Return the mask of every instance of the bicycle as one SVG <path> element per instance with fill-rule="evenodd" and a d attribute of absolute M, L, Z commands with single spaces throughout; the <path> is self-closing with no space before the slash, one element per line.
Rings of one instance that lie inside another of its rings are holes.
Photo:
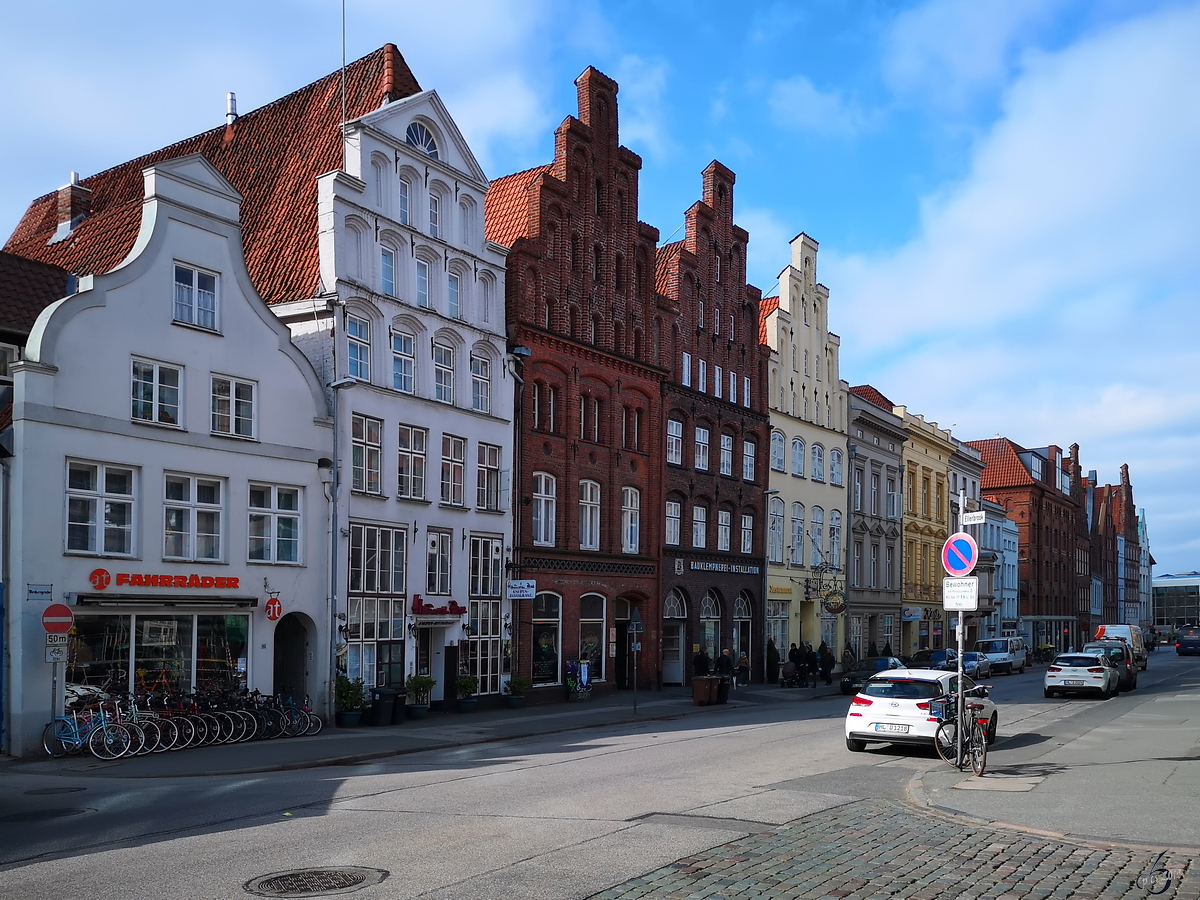
<path fill-rule="evenodd" d="M 967 692 L 964 703 L 968 724 L 963 730 L 961 748 L 959 742 L 959 732 L 957 714 L 958 695 L 952 694 L 930 701 L 930 715 L 939 721 L 934 740 L 935 748 L 943 761 L 961 771 L 969 764 L 975 776 L 983 776 L 986 767 L 988 718 L 980 713 L 985 709 L 984 704 L 970 701 L 971 692 Z"/>

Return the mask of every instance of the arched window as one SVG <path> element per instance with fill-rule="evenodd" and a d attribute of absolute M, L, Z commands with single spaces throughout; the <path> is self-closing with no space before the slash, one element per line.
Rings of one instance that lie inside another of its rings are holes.
<path fill-rule="evenodd" d="M 824 453 L 823 448 L 819 445 L 814 444 L 812 447 L 812 455 L 811 478 L 816 481 L 824 481 Z"/>
<path fill-rule="evenodd" d="M 773 431 L 771 437 L 771 457 L 770 464 L 772 469 L 779 471 L 784 471 L 784 445 L 785 439 L 783 434 L 777 431 Z"/>
<path fill-rule="evenodd" d="M 665 599 L 663 607 L 663 618 L 681 619 L 685 619 L 687 615 L 686 608 L 686 602 L 681 592 L 678 588 L 672 588 Z"/>
<path fill-rule="evenodd" d="M 834 510 L 830 512 L 829 537 L 829 547 L 828 564 L 835 569 L 842 569 L 841 556 L 842 528 L 842 515 L 840 511 Z"/>
<path fill-rule="evenodd" d="M 733 614 L 735 619 L 744 620 L 752 619 L 752 601 L 747 591 L 741 591 L 735 601 Z"/>
<path fill-rule="evenodd" d="M 842 462 L 843 456 L 841 451 L 837 449 L 833 449 L 830 453 L 830 483 L 834 485 L 842 485 L 843 481 L 843 467 Z"/>
<path fill-rule="evenodd" d="M 700 615 L 702 619 L 719 619 L 721 615 L 719 599 L 713 590 L 708 590 L 701 602 Z"/>
<path fill-rule="evenodd" d="M 768 543 L 768 561 L 774 563 L 783 563 L 783 555 L 784 502 L 776 496 L 770 501 Z"/>
<path fill-rule="evenodd" d="M 415 147 L 434 159 L 439 159 L 437 144 L 431 131 L 423 124 L 419 122 L 412 122 L 406 130 L 406 143 Z"/>
<path fill-rule="evenodd" d="M 719 651 L 720 619 L 721 614 L 719 598 L 713 590 L 709 590 L 701 601 L 700 614 L 701 621 L 700 626 L 701 630 L 700 643 L 708 648 L 709 655 L 715 659 Z"/>
<path fill-rule="evenodd" d="M 823 545 L 824 537 L 824 515 L 821 507 L 813 507 L 811 514 L 810 539 L 810 565 L 819 567 L 824 561 Z"/>
<path fill-rule="evenodd" d="M 805 448 L 804 441 L 799 438 L 793 438 L 791 445 L 791 474 L 797 476 L 803 477 L 805 469 Z"/>
<path fill-rule="evenodd" d="M 795 501 L 791 508 L 791 530 L 790 561 L 792 565 L 804 565 L 804 546 L 805 512 L 804 504 Z"/>

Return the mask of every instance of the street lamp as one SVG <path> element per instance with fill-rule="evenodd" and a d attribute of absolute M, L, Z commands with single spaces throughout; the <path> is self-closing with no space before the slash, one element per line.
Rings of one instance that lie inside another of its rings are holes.
<path fill-rule="evenodd" d="M 339 611 L 337 597 L 339 545 L 339 498 L 340 476 L 339 454 L 340 436 L 339 425 L 340 391 L 359 382 L 351 377 L 343 377 L 326 385 L 333 393 L 333 440 L 331 506 L 330 610 L 329 619 L 330 630 L 329 691 L 328 701 L 330 714 L 335 710 L 335 695 L 337 676 L 337 643 L 339 631 Z"/>

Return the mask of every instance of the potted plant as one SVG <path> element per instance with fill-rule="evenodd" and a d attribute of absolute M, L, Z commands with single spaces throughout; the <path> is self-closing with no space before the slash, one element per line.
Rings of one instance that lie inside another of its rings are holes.
<path fill-rule="evenodd" d="M 468 673 L 462 673 L 457 676 L 455 684 L 458 701 L 458 708 L 460 712 L 469 712 L 474 710 L 478 699 L 475 695 L 478 689 L 478 680 L 475 676 Z"/>
<path fill-rule="evenodd" d="M 530 679 L 518 673 L 514 673 L 505 684 L 504 688 L 506 701 L 509 708 L 518 708 L 523 705 L 524 695 L 533 687 Z"/>
<path fill-rule="evenodd" d="M 364 684 L 361 678 L 351 680 L 346 675 L 338 674 L 335 686 L 335 703 L 336 709 L 335 718 L 337 727 L 358 727 L 361 723 L 363 709 L 366 704 L 366 694 Z"/>
<path fill-rule="evenodd" d="M 405 689 L 412 702 L 407 703 L 406 707 L 408 716 L 415 719 L 425 718 L 429 708 L 430 694 L 433 688 L 438 683 L 431 676 L 414 674 L 409 676 L 405 682 Z"/>

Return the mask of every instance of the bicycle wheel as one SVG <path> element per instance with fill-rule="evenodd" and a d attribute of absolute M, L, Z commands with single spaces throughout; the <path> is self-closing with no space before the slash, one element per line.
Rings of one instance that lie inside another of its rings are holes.
<path fill-rule="evenodd" d="M 307 731 L 309 723 L 307 713 L 297 707 L 288 707 L 283 711 L 284 721 L 284 727 L 283 736 L 291 738 L 302 735 Z"/>
<path fill-rule="evenodd" d="M 952 766 L 959 768 L 957 740 L 957 725 L 956 720 L 947 720 L 938 725 L 934 741 L 936 750 L 943 761 Z"/>
<path fill-rule="evenodd" d="M 103 722 L 90 733 L 88 740 L 88 747 L 96 758 L 104 760 L 112 760 L 118 758 L 126 753 L 132 742 L 130 734 L 122 725 L 110 722 Z"/>
<path fill-rule="evenodd" d="M 162 734 L 157 721 L 152 719 L 139 719 L 138 726 L 143 732 L 145 739 L 142 749 L 138 752 L 143 755 L 154 752 L 162 740 Z"/>
<path fill-rule="evenodd" d="M 119 723 L 128 731 L 131 741 L 124 755 L 132 756 L 142 754 L 145 750 L 147 739 L 145 732 L 138 723 L 130 722 Z"/>
<path fill-rule="evenodd" d="M 323 727 L 323 722 L 317 714 L 309 712 L 309 723 L 308 728 L 305 733 L 306 736 L 313 736 L 319 733 Z"/>
<path fill-rule="evenodd" d="M 42 743 L 45 750 L 52 758 L 63 758 L 77 742 L 78 738 L 70 722 L 63 719 L 58 719 L 46 725 L 43 732 Z"/>
<path fill-rule="evenodd" d="M 984 727 L 976 722 L 970 732 L 971 737 L 969 753 L 972 770 L 976 776 L 983 776 L 986 767 L 987 743 Z"/>
<path fill-rule="evenodd" d="M 160 718 L 155 720 L 158 729 L 160 734 L 160 741 L 154 748 L 153 752 L 159 753 L 164 752 L 172 748 L 178 740 L 179 736 L 178 729 L 173 719 L 168 718 Z"/>

